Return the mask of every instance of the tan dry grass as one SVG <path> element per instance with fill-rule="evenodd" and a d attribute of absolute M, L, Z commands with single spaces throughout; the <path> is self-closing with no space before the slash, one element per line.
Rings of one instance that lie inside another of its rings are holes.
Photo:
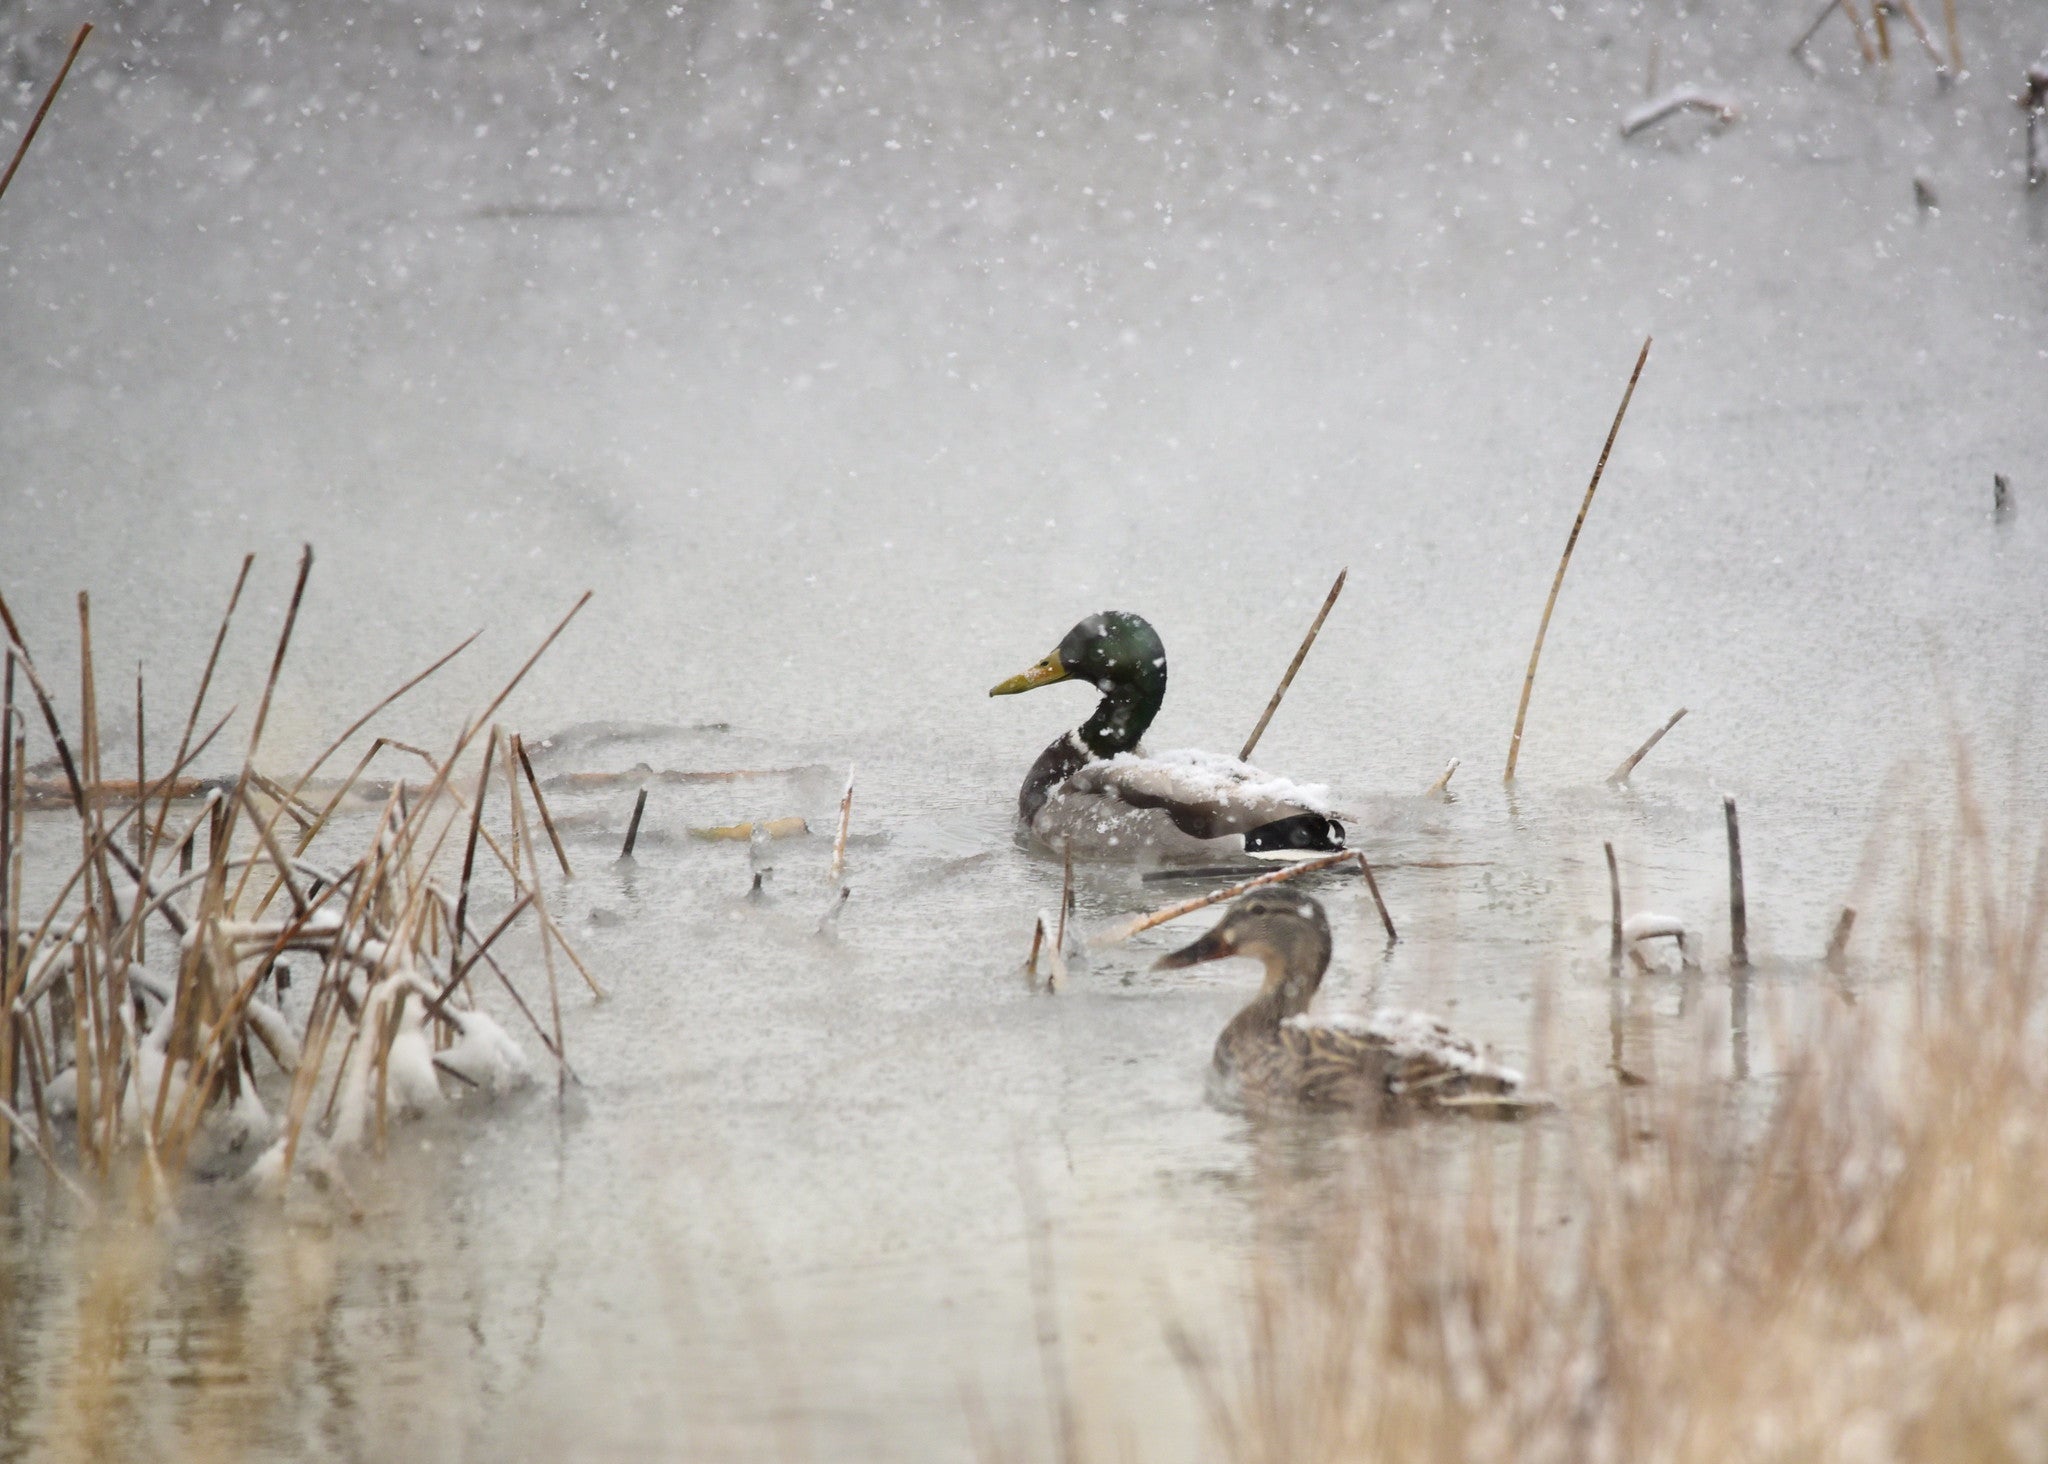
<path fill-rule="evenodd" d="M 1309 1221 L 1306 1242 L 1259 1247 L 1240 1335 L 1223 1347 L 1174 1338 L 1223 1458 L 1254 1464 L 1355 1460 L 1703 1461 L 1752 1460 L 2015 1460 L 2048 1458 L 2048 1019 L 2043 1007 L 2044 855 L 1999 872 L 1967 786 L 1940 880 L 1925 857 L 1903 910 L 1897 967 L 1870 973 L 1866 1001 L 1826 995 L 1809 1030 L 1789 1040 L 1783 1074 L 1760 1092 L 1706 1078 L 1615 1091 L 1586 1110 L 1523 1130 L 1510 1175 L 1496 1169 L 1514 1145 L 1445 1145 L 1442 1133 L 1390 1134 Z"/>

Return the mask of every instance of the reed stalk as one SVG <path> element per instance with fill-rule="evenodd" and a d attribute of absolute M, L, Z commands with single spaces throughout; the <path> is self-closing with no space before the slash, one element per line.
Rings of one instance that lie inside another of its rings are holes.
<path fill-rule="evenodd" d="M 1369 861 L 1362 851 L 1353 851 L 1361 872 L 1374 903 L 1389 944 L 1396 942 L 1399 938 L 1377 883 L 1376 877 Z"/>
<path fill-rule="evenodd" d="M 491 730 L 480 769 L 477 790 L 472 807 L 461 872 L 458 898 L 453 922 L 452 949 L 458 955 L 465 928 L 477 845 L 483 809 L 488 789 L 492 780 L 498 731 L 495 725 Z"/>
<path fill-rule="evenodd" d="M 562 872 L 565 878 L 573 878 L 573 873 L 567 856 L 520 736 L 514 733 L 511 744 Z"/>
<path fill-rule="evenodd" d="M 532 896 L 535 910 L 543 929 L 541 944 L 547 980 L 555 1051 L 565 1052 L 559 990 L 552 946 L 547 938 L 548 925 L 545 897 L 541 890 L 538 856 L 527 833 L 523 802 L 520 795 L 511 749 L 508 744 L 505 760 L 505 776 L 514 837 L 513 846 L 515 865 L 521 844 L 525 846 L 533 881 L 528 888 Z M 566 1076 L 558 1069 L 558 1100 L 566 1092 Z"/>
<path fill-rule="evenodd" d="M 647 789 L 643 786 L 638 792 L 619 858 L 620 862 L 632 861 L 634 855 L 634 850 L 647 800 Z"/>
<path fill-rule="evenodd" d="M 4 174 L 0 174 L 0 196 L 4 196 L 51 107 L 85 41 L 93 29 L 92 23 L 82 23 L 76 33 L 64 60 L 8 164 Z"/>
<path fill-rule="evenodd" d="M 837 828 L 828 875 L 828 880 L 836 885 L 844 877 L 846 849 L 850 828 L 850 817 L 854 792 L 855 770 L 850 767 L 847 780 L 840 804 Z"/>
<path fill-rule="evenodd" d="M 1631 754 L 1620 763 L 1606 780 L 1610 786 L 1619 786 L 1625 784 L 1635 768 L 1678 722 L 1688 714 L 1688 708 L 1682 707 L 1676 711 Z"/>
<path fill-rule="evenodd" d="M 1513 782 L 1523 736 L 1525 721 L 1541 651 L 1568 565 L 1651 347 L 1652 338 L 1646 337 L 1600 454 L 1577 516 L 1568 537 L 1544 608 L 1526 672 L 1506 763 L 1504 781 Z"/>
<path fill-rule="evenodd" d="M 1148 914 L 1131 917 L 1092 936 L 1089 943 L 1096 946 L 1119 944 L 1146 930 L 1243 894 L 1253 889 L 1288 881 L 1349 862 L 1363 862 L 1357 851 L 1346 850 L 1317 857 L 1161 908 Z"/>
<path fill-rule="evenodd" d="M 1623 908 L 1616 856 L 1613 845 L 1611 841 L 1603 843 L 1607 870 L 1609 875 L 1611 899 L 1611 928 L 1610 963 L 1614 973 L 1618 975 L 1624 951 Z"/>
<path fill-rule="evenodd" d="M 1239 761 L 1248 761 L 1276 710 L 1310 651 L 1321 628 L 1343 588 L 1349 574 L 1347 567 L 1340 571 L 1299 647 L 1239 755 Z"/>
<path fill-rule="evenodd" d="M 1737 968 L 1749 966 L 1747 939 L 1747 912 L 1738 817 L 1735 800 L 1730 796 L 1724 796 L 1723 801 L 1728 851 L 1731 958 Z"/>
<path fill-rule="evenodd" d="M 1839 914 L 1826 949 L 1824 960 L 1830 969 L 1838 969 L 1843 965 L 1849 940 L 1857 919 L 1857 909 L 1845 905 Z"/>

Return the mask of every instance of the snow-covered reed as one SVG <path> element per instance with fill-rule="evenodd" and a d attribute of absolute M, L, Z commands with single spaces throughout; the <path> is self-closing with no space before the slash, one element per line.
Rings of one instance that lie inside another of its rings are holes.
<path fill-rule="evenodd" d="M 441 1108 L 460 1092 L 502 1093 L 531 1081 L 522 1045 L 476 1001 L 476 986 L 492 977 L 567 1081 L 554 962 L 559 953 L 602 995 L 550 915 L 522 794 L 532 792 L 565 873 L 568 865 L 518 741 L 491 731 L 475 793 L 466 798 L 450 778 L 508 695 L 588 598 L 579 601 L 443 757 L 378 738 L 345 780 L 316 785 L 321 767 L 376 714 L 453 659 L 468 640 L 401 685 L 291 779 L 260 772 L 263 732 L 313 558 L 307 550 L 239 769 L 224 778 L 195 779 L 189 771 L 233 718 L 233 711 L 196 736 L 219 650 L 251 568 L 245 559 L 171 766 L 126 784 L 102 776 L 89 601 L 81 595 L 80 725 L 69 729 L 3 598 L 0 690 L 0 1056 L 0 1096 L 9 1130 L 0 1147 L 0 1184 L 12 1178 L 17 1143 L 81 1198 L 136 1159 L 151 1202 L 168 1201 L 188 1170 L 232 1171 L 235 1152 L 259 1155 L 245 1171 L 259 1186 L 281 1187 L 301 1164 L 331 1173 L 335 1155 L 381 1146 L 393 1117 Z M 46 907 L 30 910 L 21 900 L 31 706 L 61 769 L 65 806 L 78 825 L 82 855 Z M 425 766 L 424 777 L 389 785 L 364 849 L 337 851 L 332 817 L 381 753 L 402 752 Z M 544 1027 L 492 946 L 520 920 L 538 928 L 552 1021 Z M 477 933 L 468 905 L 479 839 L 510 878 L 511 906 L 486 934 Z M 512 827 L 509 853 L 481 816 L 490 782 L 502 781 Z M 449 834 L 468 828 L 459 890 L 447 890 L 435 872 Z M 287 1002 L 285 958 L 316 969 L 308 994 Z M 209 830 L 204 864 L 189 863 L 200 828 Z"/>

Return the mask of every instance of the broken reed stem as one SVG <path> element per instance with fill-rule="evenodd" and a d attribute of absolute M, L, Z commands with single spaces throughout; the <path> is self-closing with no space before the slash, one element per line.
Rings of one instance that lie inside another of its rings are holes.
<path fill-rule="evenodd" d="M 1341 592 L 1348 576 L 1347 566 L 1337 576 L 1300 646 L 1288 666 L 1280 682 L 1239 755 L 1240 762 L 1248 760 L 1310 650 L 1324 622 Z"/>
<path fill-rule="evenodd" d="M 1728 846 L 1732 961 L 1736 967 L 1748 967 L 1746 903 L 1737 808 L 1734 798 L 1725 795 L 1723 801 Z"/>
<path fill-rule="evenodd" d="M 1720 126 L 1735 121 L 1739 114 L 1736 104 L 1725 97 L 1708 94 L 1696 87 L 1679 87 L 1657 99 L 1647 102 L 1625 114 L 1619 128 L 1621 137 L 1628 138 L 1681 111 L 1694 110 L 1709 113 Z"/>
<path fill-rule="evenodd" d="M 1450 759 L 1445 769 L 1426 791 L 1424 796 L 1438 796 L 1446 794 L 1453 776 L 1460 766 L 1460 759 L 1454 757 Z"/>
<path fill-rule="evenodd" d="M 1347 862 L 1360 861 L 1362 857 L 1357 851 L 1348 850 L 1321 856 L 1165 907 L 1146 915 L 1132 917 L 1091 937 L 1090 944 L 1099 946 L 1120 943 L 1143 931 L 1245 893 L 1255 888 L 1288 881 Z"/>
<path fill-rule="evenodd" d="M 1944 17 L 1949 49 L 1949 64 L 1952 72 L 1960 77 L 1965 68 L 1958 19 L 1958 9 L 1956 0 L 1944 0 Z"/>
<path fill-rule="evenodd" d="M 619 860 L 624 861 L 633 859 L 636 841 L 647 800 L 647 789 L 643 786 L 638 792 Z"/>
<path fill-rule="evenodd" d="M 1397 933 L 1379 889 L 1376 878 L 1368 860 L 1362 851 L 1353 851 L 1373 899 L 1388 940 L 1390 944 L 1398 940 Z"/>
<path fill-rule="evenodd" d="M 1034 916 L 1034 925 L 1031 944 L 1025 965 L 1025 973 L 1036 976 L 1040 951 L 1048 933 L 1044 914 L 1041 912 Z"/>
<path fill-rule="evenodd" d="M 533 797 L 542 822 L 565 878 L 573 878 L 573 872 L 526 752 L 521 735 L 513 734 L 511 744 Z"/>
<path fill-rule="evenodd" d="M 81 25 L 57 74 L 50 86 L 16 149 L 4 173 L 0 175 L 0 197 L 4 194 L 38 132 L 85 41 L 94 28 L 90 22 Z"/>
<path fill-rule="evenodd" d="M 1837 968 L 1843 963 L 1847 945 L 1857 918 L 1857 912 L 1854 907 L 1844 906 L 1839 915 L 1828 944 L 1824 958 L 1825 964 L 1831 968 Z"/>
<path fill-rule="evenodd" d="M 1504 781 L 1511 782 L 1514 778 L 1529 704 L 1541 650 L 1566 571 L 1635 388 L 1649 353 L 1653 338 L 1646 337 L 1604 444 L 1578 514 L 1569 535 L 1544 608 L 1526 673 L 1507 759 Z"/>
<path fill-rule="evenodd" d="M 840 802 L 839 817 L 828 878 L 829 882 L 838 883 L 844 874 L 846 849 L 850 828 L 850 814 L 853 800 L 855 769 L 849 766 L 848 779 Z"/>
<path fill-rule="evenodd" d="M 1609 785 L 1618 786 L 1625 783 L 1634 769 L 1677 723 L 1688 714 L 1688 708 L 1682 707 L 1676 711 L 1609 775 L 1607 781 Z"/>
<path fill-rule="evenodd" d="M 1610 961 L 1614 971 L 1618 972 L 1623 957 L 1624 939 L 1621 890 L 1619 885 L 1617 861 L 1612 841 L 1606 841 L 1603 845 L 1610 882 L 1611 904 L 1611 932 Z"/>

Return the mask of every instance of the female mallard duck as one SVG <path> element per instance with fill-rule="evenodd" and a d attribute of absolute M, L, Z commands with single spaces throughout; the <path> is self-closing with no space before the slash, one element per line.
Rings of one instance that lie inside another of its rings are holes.
<path fill-rule="evenodd" d="M 1521 1093 L 1522 1074 L 1489 1061 L 1475 1046 L 1427 1015 L 1385 1009 L 1365 1018 L 1309 1018 L 1306 1013 L 1331 959 L 1332 941 L 1326 915 L 1317 900 L 1287 889 L 1257 890 L 1234 904 L 1221 922 L 1194 943 L 1159 958 L 1154 968 L 1174 969 L 1221 958 L 1243 956 L 1262 960 L 1266 974 L 1261 992 L 1225 1027 L 1214 1048 L 1214 1076 L 1222 1092 L 1253 1107 L 1280 1104 L 1370 1111 L 1391 1118 L 1405 1110 L 1458 1109 L 1504 1118 L 1543 1105 Z"/>
<path fill-rule="evenodd" d="M 1025 777 L 1018 804 L 1020 823 L 1048 847 L 1107 858 L 1186 859 L 1245 854 L 1268 858 L 1300 857 L 1344 848 L 1344 831 L 1318 790 L 1273 777 L 1235 759 L 1191 751 L 1144 756 L 1137 745 L 1162 705 L 1167 679 L 1165 650 L 1151 624 L 1135 614 L 1108 610 L 1077 623 L 1052 653 L 1025 672 L 991 688 L 990 696 L 1009 695 L 1061 681 L 1086 680 L 1104 694 L 1090 719 L 1046 748 Z"/>

